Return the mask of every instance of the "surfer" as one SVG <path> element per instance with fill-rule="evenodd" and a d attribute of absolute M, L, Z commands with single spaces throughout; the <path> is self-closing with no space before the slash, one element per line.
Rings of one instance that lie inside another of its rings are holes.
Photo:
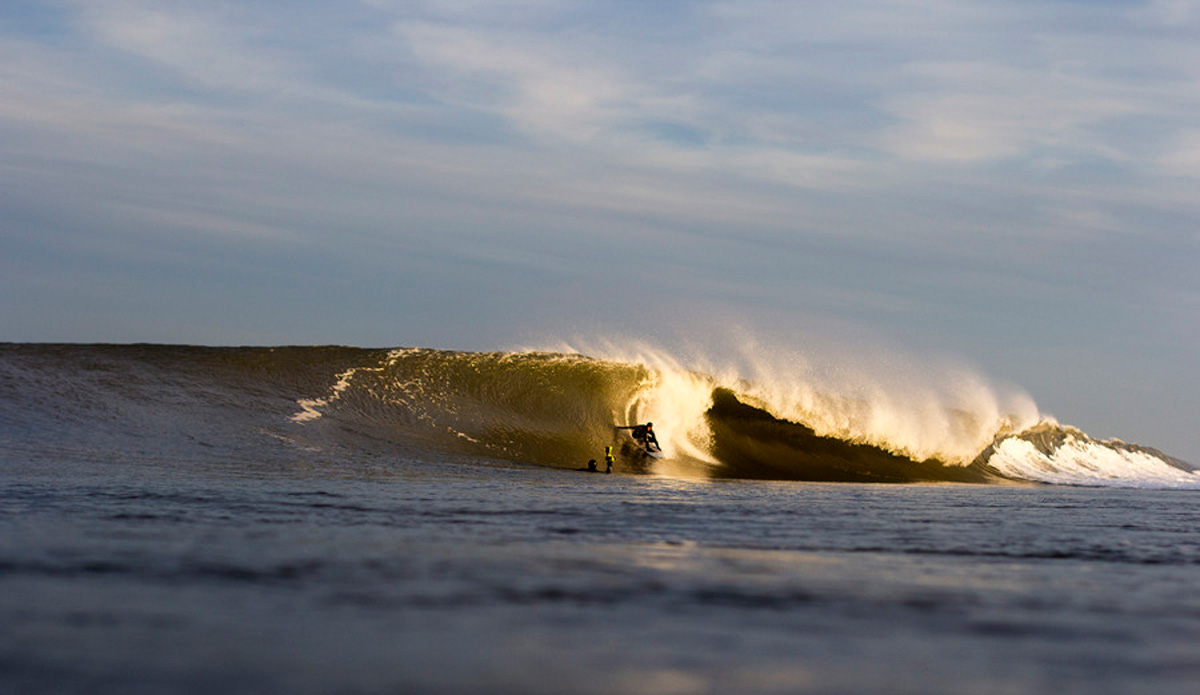
<path fill-rule="evenodd" d="M 653 422 L 648 422 L 642 426 L 642 424 L 631 426 L 617 426 L 616 429 L 624 429 L 631 430 L 631 434 L 634 440 L 647 452 L 657 452 L 662 450 L 660 446 L 653 430 Z"/>
<path fill-rule="evenodd" d="M 586 468 L 581 468 L 576 470 L 594 473 L 600 472 L 598 470 L 596 459 L 592 459 L 588 461 Z"/>
<path fill-rule="evenodd" d="M 612 451 L 612 446 L 606 446 L 605 450 L 606 474 L 611 474 L 613 466 L 614 461 L 614 457 Z"/>

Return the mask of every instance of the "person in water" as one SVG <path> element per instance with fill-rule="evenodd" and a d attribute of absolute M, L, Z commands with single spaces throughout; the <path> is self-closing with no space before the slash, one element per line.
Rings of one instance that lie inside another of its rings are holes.
<path fill-rule="evenodd" d="M 603 472 L 607 474 L 612 474 L 612 466 L 614 459 L 611 452 L 611 447 L 606 447 L 606 453 L 605 457 L 606 461 L 606 470 Z M 585 468 L 581 468 L 576 470 L 594 473 L 599 472 L 596 460 L 591 458 Z"/>

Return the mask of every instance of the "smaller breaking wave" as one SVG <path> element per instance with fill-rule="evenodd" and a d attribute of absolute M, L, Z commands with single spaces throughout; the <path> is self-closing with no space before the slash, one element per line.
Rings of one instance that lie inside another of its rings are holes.
<path fill-rule="evenodd" d="M 1154 449 L 1116 440 L 1097 441 L 1076 428 L 1061 426 L 1052 421 L 1046 421 L 1019 434 L 1000 438 L 977 458 L 977 465 L 986 466 L 1006 478 L 1054 484 L 1111 487 L 1200 489 L 1200 476 L 1192 465 Z"/>

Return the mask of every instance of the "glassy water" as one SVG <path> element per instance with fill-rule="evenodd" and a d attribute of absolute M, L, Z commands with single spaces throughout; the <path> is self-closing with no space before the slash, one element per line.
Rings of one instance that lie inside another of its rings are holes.
<path fill-rule="evenodd" d="M 1191 693 L 1200 691 L 1200 499 L 1195 492 L 949 484 L 896 486 L 737 481 L 683 481 L 646 476 L 600 475 L 506 464 L 408 458 L 386 468 L 327 474 L 307 469 L 239 477 L 222 466 L 8 461 L 0 490 L 0 686 L 12 693 L 865 693 Z"/>

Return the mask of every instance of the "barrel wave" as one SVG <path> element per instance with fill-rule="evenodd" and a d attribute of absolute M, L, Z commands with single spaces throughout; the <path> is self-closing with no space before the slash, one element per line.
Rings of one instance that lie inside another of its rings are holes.
<path fill-rule="evenodd" d="M 1140 487 L 1200 487 L 1200 478 L 1191 465 L 1150 448 L 1116 441 L 1098 441 L 1075 429 L 996 406 L 931 408 L 911 398 L 919 418 L 895 410 L 907 400 L 894 398 L 885 411 L 866 393 L 823 393 L 818 389 L 775 388 L 735 372 L 687 367 L 669 359 L 600 358 L 568 351 L 470 353 L 427 349 L 366 349 L 335 347 L 225 348 L 146 345 L 0 345 L 0 444 L 33 457 L 67 455 L 98 460 L 216 458 L 253 476 L 273 467 L 326 464 L 388 466 L 390 453 L 419 451 L 460 461 L 579 468 L 614 445 L 619 473 L 699 477 L 844 482 L 1013 482 Z M 668 455 L 662 461 L 645 458 L 617 426 L 652 420 Z"/>

